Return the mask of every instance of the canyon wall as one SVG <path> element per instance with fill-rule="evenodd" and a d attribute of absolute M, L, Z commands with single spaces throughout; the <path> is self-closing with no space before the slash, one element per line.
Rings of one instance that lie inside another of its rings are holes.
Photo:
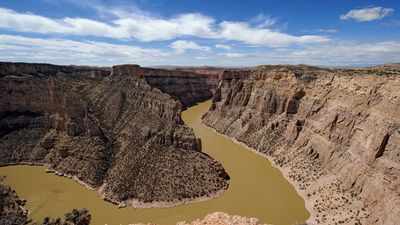
<path fill-rule="evenodd" d="M 184 108 L 194 105 L 199 102 L 201 102 L 212 98 L 212 89 L 215 88 L 209 80 L 213 80 L 215 78 L 206 74 L 199 74 L 194 72 L 179 70 L 156 69 L 150 68 L 143 68 L 137 65 L 131 65 L 125 66 L 123 65 L 113 69 L 113 74 L 130 74 L 136 77 L 141 77 L 152 87 L 156 88 L 161 91 L 168 94 L 173 98 L 179 101 Z"/>
<path fill-rule="evenodd" d="M 306 200 L 307 207 L 311 212 L 312 216 L 308 222 L 318 224 L 333 224 L 337 223 L 354 224 L 397 224 L 400 217 L 400 110 L 400 70 L 392 67 L 355 69 L 327 69 L 300 65 L 298 66 L 261 66 L 246 72 L 237 73 L 225 72 L 213 98 L 213 107 L 203 118 L 204 123 L 222 133 L 232 137 L 268 157 L 297 188 L 299 192 Z"/>
<path fill-rule="evenodd" d="M 201 151 L 201 142 L 194 136 L 194 132 L 183 124 L 181 117 L 182 104 L 190 105 L 199 98 L 206 98 L 198 93 L 204 89 L 210 90 L 209 86 L 203 85 L 193 75 L 180 75 L 179 82 L 176 78 L 180 74 L 170 74 L 133 65 L 114 66 L 111 71 L 107 68 L 70 67 L 41 64 L 22 64 L 0 63 L 2 69 L 0 87 L 0 166 L 15 164 L 36 164 L 48 166 L 50 171 L 75 179 L 90 188 L 99 190 L 102 198 L 123 206 L 131 204 L 141 207 L 149 207 L 157 203 L 166 206 L 180 203 L 202 197 L 213 196 L 226 188 L 229 177 L 219 163 Z M 186 91 L 182 96 L 181 88 Z"/>

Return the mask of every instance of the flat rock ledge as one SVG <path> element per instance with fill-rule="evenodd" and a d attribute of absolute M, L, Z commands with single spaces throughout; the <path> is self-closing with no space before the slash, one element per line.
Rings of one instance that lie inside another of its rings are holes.
<path fill-rule="evenodd" d="M 215 212 L 211 214 L 209 214 L 203 219 L 199 219 L 194 221 L 190 223 L 184 221 L 182 222 L 178 222 L 177 225 L 266 225 L 268 224 L 261 223 L 259 219 L 254 218 L 250 218 L 234 215 L 233 216 L 223 212 Z M 145 225 L 143 224 L 130 224 L 133 225 Z M 149 225 L 156 225 L 154 224 L 146 224 Z"/>

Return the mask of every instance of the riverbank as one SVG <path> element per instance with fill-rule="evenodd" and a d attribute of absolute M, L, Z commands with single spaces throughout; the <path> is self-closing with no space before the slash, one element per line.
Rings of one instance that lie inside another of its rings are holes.
<path fill-rule="evenodd" d="M 307 224 L 356 224 L 360 222 L 358 220 L 354 220 L 355 223 L 351 222 L 355 215 L 362 218 L 366 218 L 369 214 L 366 210 L 358 211 L 348 209 L 355 205 L 359 208 L 363 204 L 360 198 L 351 194 L 344 189 L 338 179 L 333 175 L 329 175 L 324 169 L 318 170 L 317 167 L 307 166 L 307 170 L 304 170 L 304 167 L 298 167 L 286 165 L 282 166 L 277 163 L 277 157 L 267 155 L 249 146 L 233 137 L 220 133 L 213 128 L 202 123 L 203 126 L 222 136 L 231 140 L 235 143 L 256 154 L 268 160 L 271 165 L 275 168 L 278 169 L 285 178 L 295 189 L 299 196 L 301 196 L 305 202 L 305 206 L 311 215 L 306 222 Z M 302 182 L 302 179 L 298 180 L 292 179 L 297 176 L 307 176 L 309 179 L 306 184 Z M 308 160 L 300 160 L 302 162 L 292 163 L 292 165 L 307 165 Z M 334 205 L 329 208 L 326 208 L 327 204 Z M 284 149 L 280 150 L 283 154 Z"/>
<path fill-rule="evenodd" d="M 47 168 L 45 173 L 50 173 L 58 176 L 70 179 L 74 181 L 87 189 L 91 191 L 96 191 L 99 198 L 103 200 L 111 203 L 115 205 L 119 208 L 123 208 L 131 206 L 137 209 L 163 208 L 168 208 L 183 205 L 208 201 L 219 197 L 226 189 L 222 189 L 214 193 L 208 195 L 195 198 L 185 198 L 181 200 L 176 200 L 168 202 L 144 202 L 137 199 L 130 199 L 123 201 L 118 201 L 110 197 L 103 191 L 104 185 L 97 187 L 92 186 L 84 181 L 75 176 L 63 173 L 51 168 L 49 164 L 43 163 L 22 162 L 17 164 L 15 163 L 10 165 L 2 166 L 0 167 L 15 166 L 21 165 L 34 166 L 43 166 Z"/>
<path fill-rule="evenodd" d="M 140 201 L 137 199 L 129 199 L 125 201 L 119 202 L 114 199 L 109 197 L 103 191 L 102 187 L 99 188 L 99 197 L 105 201 L 110 202 L 118 206 L 118 208 L 123 208 L 131 206 L 137 209 L 141 209 L 162 208 L 168 208 L 195 203 L 199 203 L 211 200 L 216 198 L 223 194 L 224 190 L 220 190 L 217 192 L 206 196 L 202 196 L 197 198 L 187 198 L 180 200 L 173 201 L 167 202 L 144 202 Z"/>
<path fill-rule="evenodd" d="M 182 113 L 182 117 L 186 124 L 194 129 L 197 138 L 201 138 L 204 152 L 219 161 L 231 177 L 228 188 L 216 198 L 189 204 L 185 204 L 174 207 L 162 208 L 146 208 L 142 209 L 131 207 L 119 208 L 114 204 L 103 200 L 98 196 L 97 192 L 91 191 L 72 179 L 72 177 L 59 173 L 62 177 L 45 173 L 46 168 L 42 166 L 15 166 L 0 168 L 0 174 L 7 176 L 6 183 L 15 189 L 27 202 L 27 208 L 35 221 L 41 221 L 46 215 L 54 218 L 62 216 L 73 208 L 86 208 L 91 212 L 93 224 L 124 224 L 147 223 L 169 225 L 175 225 L 180 221 L 195 221 L 215 212 L 224 212 L 230 215 L 237 215 L 248 218 L 257 218 L 263 223 L 279 225 L 291 225 L 301 223 L 307 220 L 309 214 L 304 205 L 304 200 L 299 196 L 294 188 L 282 175 L 277 169 L 273 167 L 261 157 L 247 150 L 243 147 L 201 125 L 201 116 L 208 111 L 211 102 L 209 101 L 190 108 Z"/>

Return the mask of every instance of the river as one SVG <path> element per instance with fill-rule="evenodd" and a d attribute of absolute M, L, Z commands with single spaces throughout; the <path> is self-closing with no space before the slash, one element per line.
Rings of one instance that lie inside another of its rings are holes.
<path fill-rule="evenodd" d="M 231 178 L 228 189 L 216 199 L 169 208 L 149 209 L 135 209 L 131 207 L 120 209 L 115 205 L 104 201 L 97 197 L 97 192 L 89 190 L 72 180 L 57 176 L 53 174 L 45 173 L 46 168 L 42 166 L 28 166 L 24 165 L 4 167 L 0 168 L 0 175 L 6 176 L 4 182 L 16 190 L 20 197 L 27 200 L 26 207 L 30 212 L 29 216 L 35 221 L 41 221 L 45 216 L 56 217 L 61 217 L 67 212 L 74 208 L 87 208 L 92 216 L 92 224 L 106 224 L 111 225 L 137 223 L 155 223 L 169 225 L 181 221 L 192 221 L 213 212 L 219 211 L 234 215 L 259 218 L 262 222 L 280 225 L 290 225 L 303 222 L 309 217 L 304 201 L 297 193 L 293 187 L 276 168 L 272 167 L 268 160 L 254 153 L 235 143 L 230 139 L 218 134 L 201 124 L 201 116 L 210 108 L 211 100 L 192 107 L 182 113 L 182 117 L 185 123 L 195 131 L 195 135 L 202 140 L 203 151 L 222 163 Z"/>

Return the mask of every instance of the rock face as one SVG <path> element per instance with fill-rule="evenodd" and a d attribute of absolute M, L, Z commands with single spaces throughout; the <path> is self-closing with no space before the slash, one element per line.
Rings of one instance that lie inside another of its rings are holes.
<path fill-rule="evenodd" d="M 24 208 L 24 206 L 25 202 L 21 199 L 20 200 L 14 190 L 11 189 L 11 188 L 4 184 L 0 183 L 0 224 L 5 225 L 24 225 L 29 223 L 27 216 L 27 212 Z"/>
<path fill-rule="evenodd" d="M 103 198 L 123 206 L 133 203 L 138 206 L 153 206 L 156 202 L 165 205 L 177 204 L 200 197 L 212 196 L 226 188 L 228 176 L 221 165 L 209 156 L 201 152 L 201 142 L 194 136 L 194 132 L 183 124 L 180 115 L 183 106 L 178 99 L 188 105 L 198 97 L 197 93 L 200 89 L 195 77 L 183 76 L 178 84 L 161 70 L 159 77 L 155 77 L 156 71 L 151 69 L 151 75 L 147 76 L 148 70 L 134 65 L 114 66 L 111 75 L 108 69 L 94 68 L 95 73 L 87 68 L 67 68 L 51 65 L 23 64 L 23 69 L 19 70 L 19 65 L 5 64 L 0 64 L 0 68 L 13 68 L 2 72 L 0 87 L 0 166 L 25 163 L 47 165 L 50 171 L 54 171 L 58 174 L 73 178 L 94 189 L 98 188 Z M 180 88 L 195 94 L 182 96 L 176 89 Z M 165 89 L 164 92 L 156 87 L 162 86 L 163 82 L 174 90 Z M 91 76 L 95 74 L 106 74 L 108 70 L 108 76 Z"/>
<path fill-rule="evenodd" d="M 136 65 L 123 65 L 113 69 L 113 75 L 122 74 L 129 74 L 143 78 L 150 86 L 170 95 L 173 98 L 179 101 L 184 108 L 191 106 L 199 102 L 211 99 L 213 94 L 212 91 L 213 86 L 206 80 L 211 80 L 214 78 L 205 74 L 201 75 L 193 72 L 180 70 L 155 69 L 149 68 L 142 68 Z"/>
<path fill-rule="evenodd" d="M 98 67 L 76 66 L 63 66 L 47 64 L 37 64 L 25 63 L 0 62 L 0 77 L 10 75 L 10 74 L 17 75 L 24 75 L 28 74 L 34 76 L 51 75 L 55 75 L 58 73 L 65 73 L 69 74 L 73 73 L 77 75 L 92 77 L 104 77 L 110 75 L 110 69 L 105 67 Z"/>
<path fill-rule="evenodd" d="M 375 68 L 353 69 L 325 69 L 301 65 L 297 66 L 265 66 L 237 74 L 225 73 L 213 97 L 213 110 L 207 113 L 203 119 L 204 123 L 264 154 L 271 159 L 295 185 L 300 193 L 305 197 L 308 208 L 312 215 L 309 222 L 320 224 L 332 224 L 339 223 L 354 224 L 362 222 L 364 224 L 397 224 L 400 217 L 400 114 L 399 110 L 400 70 L 394 66 Z"/>

